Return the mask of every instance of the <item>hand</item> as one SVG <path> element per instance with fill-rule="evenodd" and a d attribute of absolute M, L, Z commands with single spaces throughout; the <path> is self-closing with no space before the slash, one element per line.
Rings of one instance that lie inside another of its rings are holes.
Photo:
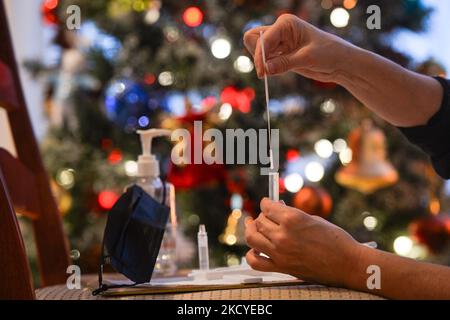
<path fill-rule="evenodd" d="M 246 226 L 246 240 L 251 249 L 246 256 L 248 264 L 253 268 L 261 271 L 286 273 L 309 281 L 331 285 L 346 286 L 350 283 L 347 278 L 351 276 L 352 270 L 356 270 L 360 257 L 362 246 L 342 229 L 317 216 L 312 216 L 294 208 L 264 198 L 261 202 L 261 212 L 256 220 L 250 220 Z M 268 258 L 259 255 L 263 252 Z"/>
<path fill-rule="evenodd" d="M 348 59 L 348 48 L 356 48 L 349 43 L 334 35 L 324 32 L 295 16 L 290 14 L 284 14 L 279 17 L 273 25 L 257 27 L 246 32 L 244 36 L 244 43 L 249 52 L 253 55 L 257 73 L 260 78 L 264 75 L 264 71 L 269 75 L 281 74 L 289 71 L 293 71 L 303 76 L 316 80 L 326 82 L 335 82 L 341 65 L 344 65 Z M 264 31 L 264 46 L 266 57 L 267 68 L 264 70 L 260 40 L 260 31 Z"/>

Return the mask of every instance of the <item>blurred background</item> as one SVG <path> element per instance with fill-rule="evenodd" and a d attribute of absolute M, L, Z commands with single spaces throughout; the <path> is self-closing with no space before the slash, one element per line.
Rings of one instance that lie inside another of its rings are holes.
<path fill-rule="evenodd" d="M 450 67 L 450 46 L 449 31 L 450 1 L 426 0 L 267 0 L 201 1 L 117 0 L 33 0 L 17 1 L 7 0 L 6 6 L 28 107 L 54 192 L 75 257 L 83 272 L 96 272 L 103 232 L 108 212 L 127 185 L 133 183 L 137 168 L 135 160 L 141 151 L 136 129 L 155 128 L 185 128 L 191 131 L 195 120 L 203 120 L 203 130 L 213 127 L 223 131 L 228 128 L 266 129 L 263 83 L 255 76 L 253 63 L 242 42 L 244 32 L 259 25 L 272 24 L 281 13 L 292 13 L 321 28 L 424 74 L 445 76 Z M 280 129 L 280 196 L 288 204 L 338 224 L 360 241 L 377 241 L 379 248 L 409 257 L 450 265 L 450 224 L 449 207 L 450 185 L 435 174 L 426 155 L 408 143 L 398 130 L 373 115 L 343 89 L 335 84 L 312 81 L 293 74 L 270 79 L 272 126 Z M 259 174 L 259 165 L 194 165 L 176 166 L 170 163 L 171 141 L 160 139 L 154 142 L 154 149 L 161 161 L 163 177 L 175 185 L 177 216 L 177 252 L 179 268 L 197 268 L 196 235 L 199 223 L 205 224 L 209 235 L 212 266 L 236 265 L 247 250 L 243 236 L 245 218 L 259 214 L 259 200 L 267 194 L 267 178 Z M 77 4 L 81 10 L 81 29 L 72 31 L 66 28 L 67 6 Z M 368 30 L 366 8 L 375 3 L 381 8 L 381 30 Z M 32 266 L 36 268 L 32 229 L 22 217 L 21 224 Z M 14 152 L 4 114 L 0 112 L 0 145 Z"/>

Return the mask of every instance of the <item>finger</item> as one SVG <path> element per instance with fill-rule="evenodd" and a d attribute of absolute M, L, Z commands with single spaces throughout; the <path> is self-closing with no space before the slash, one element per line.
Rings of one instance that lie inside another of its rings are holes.
<path fill-rule="evenodd" d="M 279 230 L 279 225 L 274 222 L 266 217 L 264 213 L 261 213 L 255 221 L 257 231 L 263 235 L 268 239 L 271 241 L 272 239 L 272 235 Z"/>
<path fill-rule="evenodd" d="M 286 207 L 285 205 L 278 202 L 275 202 L 266 197 L 261 200 L 260 207 L 261 211 L 264 213 L 267 218 L 271 220 L 277 224 L 281 224 L 281 217 L 283 212 Z"/>
<path fill-rule="evenodd" d="M 254 269 L 259 271 L 272 272 L 276 271 L 276 268 L 272 260 L 261 256 L 253 249 L 252 249 L 247 252 L 246 256 L 246 260 L 249 265 Z"/>
<path fill-rule="evenodd" d="M 250 53 L 253 57 L 254 56 L 257 42 L 260 36 L 260 31 L 264 31 L 269 27 L 267 26 L 261 26 L 250 29 L 244 35 L 244 44 L 246 48 Z"/>
<path fill-rule="evenodd" d="M 260 42 L 260 38 L 258 38 L 256 44 L 255 52 L 254 57 L 254 63 L 258 78 L 262 78 L 264 76 L 265 70 L 265 65 L 264 67 L 262 56 Z"/>
<path fill-rule="evenodd" d="M 270 240 L 268 239 L 263 235 L 257 231 L 255 223 L 249 223 L 246 227 L 245 233 L 246 241 L 249 247 L 250 247 L 266 254 L 269 255 L 274 252 L 274 247 Z"/>
<path fill-rule="evenodd" d="M 264 33 L 263 37 L 264 41 L 264 51 L 267 59 L 268 58 L 276 54 L 279 49 L 282 37 L 283 28 L 286 26 L 282 19 L 277 19 L 275 23 L 267 28 L 263 31 Z M 260 39 L 260 33 L 255 49 L 254 60 L 258 76 L 260 78 L 264 76 L 265 70 L 265 66 L 263 65 L 262 50 Z"/>

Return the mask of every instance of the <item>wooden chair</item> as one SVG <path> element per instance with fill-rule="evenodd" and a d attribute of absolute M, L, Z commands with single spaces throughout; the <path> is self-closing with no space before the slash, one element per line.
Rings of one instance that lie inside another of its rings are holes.
<path fill-rule="evenodd" d="M 17 154 L 16 158 L 4 149 L 0 148 L 0 299 L 34 299 L 35 295 L 29 266 L 22 237 L 15 212 L 21 212 L 32 220 L 39 262 L 39 268 L 42 286 L 65 283 L 67 277 L 66 270 L 69 263 L 68 247 L 66 238 L 63 232 L 61 218 L 51 191 L 47 174 L 44 168 L 25 103 L 7 20 L 4 3 L 0 0 L 0 107 L 6 110 Z"/>

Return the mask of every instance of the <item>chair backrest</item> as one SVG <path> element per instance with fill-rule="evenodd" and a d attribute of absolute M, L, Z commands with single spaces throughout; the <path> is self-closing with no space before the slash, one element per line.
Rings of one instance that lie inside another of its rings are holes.
<path fill-rule="evenodd" d="M 16 63 L 3 0 L 0 0 L 0 108 L 5 109 L 16 149 L 17 157 L 12 156 L 9 152 L 4 149 L 0 148 L 0 299 L 16 298 L 31 299 L 35 297 L 29 265 L 16 215 L 18 211 L 31 218 L 33 227 L 38 256 L 41 285 L 45 286 L 66 282 L 66 272 L 69 261 L 67 240 L 63 232 L 61 218 L 51 191 L 48 177 L 43 165 L 26 106 L 20 81 L 18 68 Z"/>

